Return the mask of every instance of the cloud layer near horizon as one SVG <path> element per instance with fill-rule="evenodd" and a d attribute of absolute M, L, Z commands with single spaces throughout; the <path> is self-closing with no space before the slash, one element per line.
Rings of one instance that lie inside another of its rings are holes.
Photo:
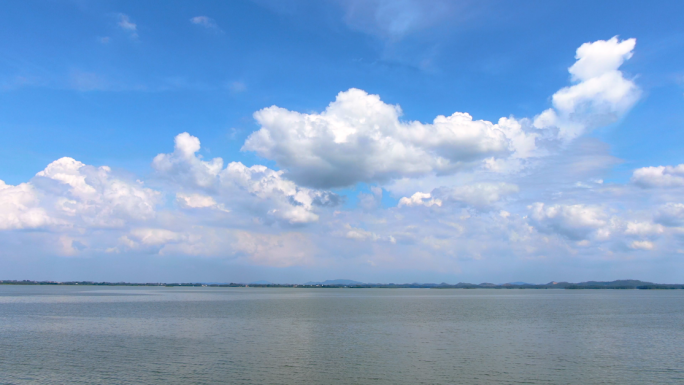
<path fill-rule="evenodd" d="M 479 261 L 482 269 L 519 260 L 605 259 L 615 261 L 681 253 L 684 230 L 684 165 L 649 166 L 634 170 L 630 183 L 604 184 L 601 176 L 617 162 L 597 140 L 582 136 L 588 131 L 620 120 L 639 99 L 640 89 L 618 69 L 632 55 L 637 41 L 613 39 L 583 44 L 577 51 L 575 64 L 569 68 L 572 84 L 551 96 L 551 107 L 530 118 L 503 117 L 496 122 L 477 120 L 464 111 L 436 117 L 429 123 L 401 120 L 402 109 L 360 89 L 344 90 L 321 113 L 304 113 L 273 106 L 259 110 L 253 115 L 260 128 L 248 137 L 242 148 L 274 162 L 279 169 L 200 157 L 201 141 L 187 132 L 177 135 L 171 152 L 159 154 L 152 160 L 153 175 L 145 181 L 132 179 L 105 166 L 90 166 L 68 157 L 55 160 L 30 180 L 15 186 L 0 182 L 0 237 L 38 238 L 30 252 L 72 257 L 93 257 L 101 254 L 170 255 L 232 259 L 265 266 L 349 266 L 460 272 L 462 261 Z M 345 207 L 344 189 L 370 183 L 372 191 L 359 193 L 357 207 Z M 399 203 L 389 208 L 382 195 L 391 194 Z M 206 26 L 203 18 L 192 21 Z"/>

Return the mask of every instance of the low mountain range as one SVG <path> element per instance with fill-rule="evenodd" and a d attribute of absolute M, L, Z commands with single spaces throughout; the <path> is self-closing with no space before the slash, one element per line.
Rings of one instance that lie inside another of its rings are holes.
<path fill-rule="evenodd" d="M 365 283 L 357 281 L 346 279 L 336 279 L 332 280 L 328 280 L 321 282 L 308 282 L 303 285 L 336 285 L 334 286 L 343 285 L 366 285 Z"/>

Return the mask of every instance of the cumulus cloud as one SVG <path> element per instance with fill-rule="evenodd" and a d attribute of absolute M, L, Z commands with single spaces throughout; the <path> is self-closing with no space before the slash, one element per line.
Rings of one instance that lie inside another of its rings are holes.
<path fill-rule="evenodd" d="M 54 161 L 27 183 L 12 186 L 0 181 L 0 231 L 42 229 L 43 242 L 51 246 L 56 254 L 66 256 L 92 255 L 98 253 L 145 253 L 149 254 L 241 258 L 249 263 L 279 266 L 311 263 L 315 248 L 306 235 L 297 233 L 267 234 L 237 228 L 233 222 L 211 222 L 212 218 L 195 211 L 197 215 L 191 218 L 184 213 L 194 210 L 214 210 L 226 212 L 225 204 L 250 205 L 258 206 L 263 214 L 290 224 L 306 223 L 318 220 L 317 209 L 339 205 L 339 196 L 329 192 L 299 188 L 292 182 L 281 178 L 281 173 L 262 166 L 249 167 L 233 162 L 225 168 L 211 168 L 215 164 L 222 164 L 221 160 L 205 162 L 195 154 L 201 149 L 198 139 L 188 135 L 178 135 L 175 152 L 157 158 L 156 166 L 174 181 L 180 181 L 173 186 L 182 190 L 175 193 L 177 207 L 184 210 L 157 212 L 163 197 L 161 192 L 145 187 L 141 181 L 130 181 L 118 176 L 107 166 L 93 167 L 68 157 Z M 211 183 L 206 179 L 213 176 Z"/>
<path fill-rule="evenodd" d="M 112 176 L 111 170 L 108 166 L 95 167 L 86 165 L 71 158 L 65 157 L 51 163 L 42 171 L 37 173 L 31 184 L 42 191 L 41 204 L 54 215 L 62 218 L 69 217 L 72 223 L 76 219 L 89 226 L 106 227 L 121 227 L 128 221 L 143 221 L 155 217 L 155 206 L 160 202 L 161 194 L 157 191 L 144 187 L 141 182 L 134 183 Z"/>
<path fill-rule="evenodd" d="M 174 152 L 170 154 L 158 154 L 153 160 L 152 165 L 154 169 L 163 174 L 166 178 L 171 178 L 178 183 L 184 185 L 195 185 L 201 187 L 211 187 L 215 185 L 217 176 L 223 167 L 223 160 L 220 158 L 215 158 L 208 162 L 195 154 L 200 150 L 200 142 L 198 138 L 186 133 L 181 133 L 174 138 L 175 144 Z"/>
<path fill-rule="evenodd" d="M 415 121 L 405 122 L 399 119 L 402 113 L 399 106 L 386 104 L 379 97 L 358 89 L 351 89 L 340 94 L 321 114 L 303 114 L 274 106 L 257 111 L 254 116 L 262 128 L 248 137 L 242 150 L 254 151 L 261 156 L 276 161 L 279 167 L 288 170 L 288 176 L 299 184 L 319 188 L 343 187 L 362 182 L 386 182 L 395 178 L 424 176 L 431 173 L 448 174 L 474 165 L 488 157 L 517 153 L 521 156 L 528 156 L 534 146 L 534 139 L 525 134 L 518 123 L 511 119 L 503 119 L 497 124 L 481 120 L 475 120 L 467 113 L 455 113 L 450 116 L 437 116 L 430 125 Z"/>
<path fill-rule="evenodd" d="M 411 207 L 414 206 L 424 206 L 428 207 L 435 206 L 441 206 L 443 202 L 439 199 L 433 199 L 430 193 L 417 192 L 410 197 L 405 197 L 401 198 L 398 204 L 398 207 L 407 206 Z"/>
<path fill-rule="evenodd" d="M 200 140 L 185 132 L 175 137 L 174 150 L 160 154 L 151 161 L 156 176 L 150 180 L 155 190 L 143 182 L 131 180 L 106 166 L 89 166 L 71 158 L 58 159 L 27 182 L 12 186 L 0 181 L 0 238 L 20 237 L 25 244 L 45 245 L 61 255 L 94 255 L 99 252 L 162 255 L 163 256 L 229 257 L 249 264 L 279 266 L 310 265 L 325 257 L 338 257 L 334 262 L 393 267 L 457 271 L 459 261 L 487 260 L 491 265 L 511 266 L 511 261 L 561 258 L 570 255 L 619 259 L 620 256 L 645 256 L 650 249 L 663 254 L 681 247 L 684 205 L 672 195 L 680 190 L 663 188 L 684 186 L 684 166 L 645 167 L 634 172 L 631 185 L 587 181 L 604 177 L 615 162 L 606 148 L 583 150 L 572 156 L 573 146 L 587 145 L 585 138 L 570 146 L 559 146 L 557 131 L 579 122 L 589 129 L 588 115 L 600 116 L 610 110 L 614 117 L 626 112 L 630 95 L 639 94 L 632 81 L 624 79 L 618 69 L 631 55 L 634 45 L 616 41 L 589 43 L 578 50 L 578 62 L 570 70 L 576 84 L 557 94 L 552 112 L 540 115 L 536 121 L 509 117 L 494 122 L 473 119 L 468 113 L 439 116 L 428 123 L 402 120 L 400 108 L 355 88 L 340 94 L 323 112 L 305 114 L 272 106 L 254 114 L 261 127 L 248 138 L 243 149 L 273 160 L 281 169 L 203 157 Z M 358 211 L 339 207 L 344 198 L 326 189 L 360 182 L 374 183 L 369 192 L 358 194 Z M 612 98 L 604 87 L 608 79 L 622 86 L 621 97 Z M 390 199 L 399 198 L 398 208 L 383 209 L 383 194 L 389 190 Z M 646 193 L 657 202 L 671 202 L 655 208 L 641 201 Z M 583 84 L 598 84 L 596 94 L 575 87 Z M 579 131 L 566 131 L 561 135 L 566 141 Z M 549 117 L 549 124 L 533 127 Z M 643 192 L 634 186 L 655 189 Z M 32 236 L 41 242 L 26 242 Z"/>
<path fill-rule="evenodd" d="M 582 44 L 576 51 L 576 62 L 569 69 L 572 80 L 577 84 L 561 89 L 552 96 L 553 108 L 547 110 L 535 118 L 534 125 L 538 128 L 558 127 L 559 138 L 566 141 L 576 138 L 588 129 L 612 123 L 628 112 L 640 97 L 640 90 L 633 81 L 625 78 L 619 68 L 624 62 L 632 57 L 636 39 L 619 40 L 616 36 L 611 39 Z"/>
<path fill-rule="evenodd" d="M 285 220 L 291 224 L 315 222 L 319 217 L 314 211 L 314 202 L 326 202 L 331 193 L 323 192 L 300 188 L 292 182 L 282 178 L 283 171 L 275 171 L 263 166 L 257 166 L 247 167 L 238 162 L 232 162 L 222 173 L 220 179 L 222 191 L 230 191 L 243 190 L 256 197 L 261 201 L 270 201 L 274 203 L 268 214 Z"/>
<path fill-rule="evenodd" d="M 679 187 L 684 186 L 684 163 L 677 166 L 668 166 L 646 167 L 636 169 L 633 173 L 631 181 L 637 185 L 644 188 L 667 187 Z"/>
<path fill-rule="evenodd" d="M 157 191 L 144 187 L 142 182 L 128 180 L 115 175 L 108 166 L 96 167 L 86 165 L 66 156 L 51 163 L 28 182 L 13 186 L 0 182 L 0 230 L 10 231 L 15 230 L 40 229 L 44 239 L 40 241 L 54 248 L 56 253 L 67 256 L 75 256 L 88 249 L 98 248 L 101 243 L 96 232 L 105 229 L 109 231 L 124 230 L 128 225 L 154 220 L 156 216 L 156 206 L 160 203 L 161 194 Z"/>
<path fill-rule="evenodd" d="M 159 175 L 175 182 L 181 187 L 190 190 L 198 188 L 230 209 L 230 204 L 246 205 L 270 218 L 274 218 L 292 224 L 302 224 L 318 221 L 317 207 L 334 206 L 341 202 L 340 196 L 328 191 L 314 190 L 297 186 L 294 182 L 283 178 L 284 171 L 276 171 L 260 165 L 248 167 L 239 162 L 231 162 L 223 169 L 223 159 L 217 158 L 205 162 L 197 153 L 200 149 L 199 139 L 186 133 L 182 133 L 175 137 L 175 148 L 173 153 L 157 155 L 153 161 L 153 167 Z"/>
<path fill-rule="evenodd" d="M 654 217 L 655 222 L 669 227 L 675 227 L 684 225 L 684 204 L 680 203 L 667 203 L 656 210 Z"/>
<path fill-rule="evenodd" d="M 39 228 L 55 222 L 55 220 L 49 216 L 45 209 L 39 206 L 39 199 L 34 187 L 28 183 L 23 183 L 17 186 L 7 185 L 4 181 L 0 180 L 0 230 L 23 229 Z"/>
<path fill-rule="evenodd" d="M 537 202 L 530 206 L 530 217 L 534 226 L 540 231 L 559 234 L 572 240 L 580 240 L 587 239 L 593 233 L 609 224 L 609 220 L 608 216 L 601 207 L 580 204 L 572 205 L 546 205 L 543 203 Z M 606 236 L 604 229 L 604 233 L 599 235 Z"/>
<path fill-rule="evenodd" d="M 399 202 L 399 207 L 406 206 L 427 206 L 425 207 L 437 206 L 441 207 L 444 202 L 449 202 L 473 207 L 479 209 L 487 209 L 507 195 L 519 192 L 518 185 L 503 182 L 497 183 L 483 183 L 485 182 L 466 185 L 436 188 L 430 193 L 417 192 L 410 197 L 402 197 Z"/>
<path fill-rule="evenodd" d="M 648 241 L 634 241 L 630 243 L 629 247 L 633 249 L 640 250 L 652 250 L 656 247 L 655 246 L 652 242 Z"/>
<path fill-rule="evenodd" d="M 626 227 L 625 234 L 629 235 L 640 236 L 648 236 L 660 234 L 664 233 L 664 229 L 662 225 L 654 223 L 637 221 L 629 221 Z"/>
<path fill-rule="evenodd" d="M 218 204 L 213 197 L 200 194 L 192 194 L 176 193 L 176 201 L 179 206 L 183 208 L 197 209 L 198 208 L 214 208 L 225 212 L 229 212 L 223 204 Z"/>
<path fill-rule="evenodd" d="M 249 136 L 242 149 L 275 161 L 280 168 L 288 171 L 288 177 L 300 185 L 318 188 L 329 188 L 350 186 L 360 182 L 373 183 L 386 183 L 402 178 L 417 178 L 432 175 L 448 175 L 480 166 L 493 172 L 514 173 L 525 167 L 525 160 L 546 155 L 558 140 L 568 142 L 589 129 L 612 123 L 625 114 L 638 100 L 640 91 L 634 82 L 624 77 L 619 67 L 632 56 L 636 39 L 619 40 L 615 37 L 609 40 L 583 44 L 577 51 L 577 62 L 569 68 L 574 85 L 559 90 L 552 97 L 553 108 L 546 110 L 533 120 L 502 117 L 496 123 L 475 119 L 467 113 L 457 112 L 449 116 L 438 116 L 430 123 L 401 120 L 401 107 L 383 102 L 378 95 L 372 95 L 356 88 L 339 93 L 323 112 L 306 114 L 274 106 L 257 111 L 254 116 L 261 128 Z"/>

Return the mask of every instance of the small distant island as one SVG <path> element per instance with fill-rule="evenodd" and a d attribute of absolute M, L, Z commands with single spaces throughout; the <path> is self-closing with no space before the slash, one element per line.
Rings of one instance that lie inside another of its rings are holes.
<path fill-rule="evenodd" d="M 662 284 L 633 280 L 597 281 L 590 281 L 577 283 L 563 282 L 551 282 L 544 284 L 534 284 L 519 282 L 501 284 L 485 283 L 476 284 L 468 283 L 449 284 L 445 283 L 406 283 L 402 284 L 388 283 L 366 283 L 342 279 L 319 282 L 309 282 L 302 284 L 276 284 L 265 281 L 260 281 L 249 283 L 141 283 L 119 282 L 69 281 L 65 282 L 51 281 L 11 280 L 0 280 L 0 285 L 56 285 L 73 286 L 77 285 L 86 286 L 145 286 L 168 287 L 244 287 L 267 288 L 373 288 L 388 289 L 411 288 L 438 289 L 564 289 L 568 290 L 587 289 L 619 289 L 654 290 L 684 289 L 684 284 Z"/>

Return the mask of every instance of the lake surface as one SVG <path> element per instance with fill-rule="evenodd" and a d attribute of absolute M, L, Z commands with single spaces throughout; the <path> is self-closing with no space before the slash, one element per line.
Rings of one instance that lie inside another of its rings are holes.
<path fill-rule="evenodd" d="M 0 383 L 19 384 L 37 383 L 254 384 L 613 384 L 684 384 L 684 290 L 660 291 L 617 290 L 504 290 L 203 288 L 47 286 L 4 286 L 0 286 Z"/>

